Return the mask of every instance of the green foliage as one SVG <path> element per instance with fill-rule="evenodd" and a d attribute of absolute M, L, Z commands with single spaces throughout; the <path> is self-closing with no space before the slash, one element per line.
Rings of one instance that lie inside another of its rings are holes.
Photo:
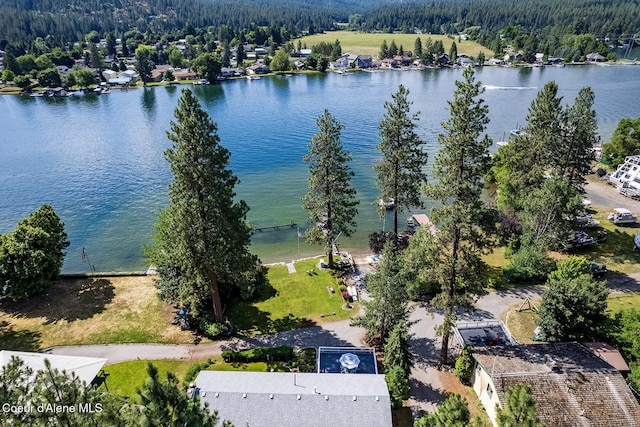
<path fill-rule="evenodd" d="M 393 199 L 393 215 L 394 219 L 393 232 L 397 237 L 398 231 L 398 213 L 413 207 L 423 207 L 423 203 L 420 198 L 420 188 L 426 181 L 426 175 L 423 171 L 427 161 L 428 156 L 423 147 L 424 143 L 415 131 L 420 113 L 410 114 L 410 110 L 412 103 L 408 101 L 409 90 L 400 84 L 397 92 L 392 95 L 392 102 L 385 102 L 385 114 L 379 125 L 381 140 L 376 148 L 382 153 L 382 160 L 374 166 L 377 176 L 376 182 L 381 192 L 380 198 L 385 201 Z M 381 207 L 381 215 L 385 214 L 385 208 Z"/>
<path fill-rule="evenodd" d="M 604 313 L 607 307 L 608 290 L 604 282 L 592 280 L 589 276 L 583 275 L 571 280 L 558 280 L 550 281 L 544 294 L 540 306 L 538 323 L 543 339 L 550 342 L 582 341 L 598 337 L 598 332 L 605 323 L 606 318 Z"/>
<path fill-rule="evenodd" d="M 158 286 L 163 299 L 188 305 L 191 315 L 198 319 L 207 310 L 205 302 L 210 301 L 216 323 L 224 323 L 222 290 L 226 290 L 225 295 L 247 282 L 246 273 L 254 270 L 258 259 L 247 251 L 250 242 L 251 228 L 246 221 L 248 207 L 244 201 L 235 199 L 235 186 L 238 179 L 228 167 L 230 154 L 219 142 L 216 125 L 202 108 L 190 90 L 185 89 L 175 111 L 176 122 L 171 122 L 171 130 L 166 134 L 175 144 L 164 153 L 175 176 L 169 188 L 169 205 L 158 217 L 152 246 L 146 250 L 150 263 L 157 267 L 159 273 Z"/>
<path fill-rule="evenodd" d="M 470 425 L 470 414 L 466 399 L 457 394 L 451 394 L 441 403 L 437 407 L 437 411 L 426 415 L 414 422 L 414 427 L 465 427 Z"/>
<path fill-rule="evenodd" d="M 218 323 L 212 320 L 208 315 L 200 319 L 198 326 L 203 335 L 210 339 L 216 339 L 225 335 L 229 332 L 227 325 L 222 323 Z"/>
<path fill-rule="evenodd" d="M 393 366 L 386 371 L 385 378 L 389 391 L 391 403 L 393 409 L 400 409 L 403 405 L 403 401 L 409 398 L 410 394 L 410 389 L 408 379 L 407 372 L 399 366 Z"/>
<path fill-rule="evenodd" d="M 610 140 L 602 145 L 602 159 L 614 167 L 624 162 L 626 156 L 636 155 L 640 154 L 640 117 L 635 119 L 629 118 L 624 118 L 620 120 Z"/>
<path fill-rule="evenodd" d="M 549 274 L 549 282 L 562 281 L 570 281 L 578 278 L 583 275 L 588 275 L 590 272 L 589 262 L 585 257 L 579 256 L 570 256 L 564 260 L 557 263 L 556 269 Z"/>
<path fill-rule="evenodd" d="M 80 87 L 88 87 L 92 85 L 96 84 L 96 80 L 91 71 L 87 69 L 82 69 L 72 72 L 76 80 L 76 84 Z"/>
<path fill-rule="evenodd" d="M 340 134 L 344 126 L 335 119 L 326 109 L 316 122 L 319 130 L 312 138 L 308 147 L 309 153 L 303 157 L 303 161 L 309 164 L 309 192 L 303 196 L 303 206 L 308 212 L 310 222 L 320 224 L 309 228 L 306 233 L 306 240 L 311 243 L 319 243 L 324 244 L 325 250 L 328 255 L 329 267 L 333 269 L 333 247 L 334 239 L 341 233 L 346 236 L 351 236 L 355 230 L 356 224 L 355 219 L 357 212 L 356 190 L 351 184 L 351 180 L 354 175 L 348 164 L 352 157 L 350 153 L 344 150 L 340 140 Z"/>
<path fill-rule="evenodd" d="M 414 360 L 409 339 L 406 322 L 401 321 L 392 330 L 384 345 L 384 364 L 386 369 L 396 366 L 401 367 L 406 373 L 410 372 L 411 368 L 414 364 Z"/>
<path fill-rule="evenodd" d="M 400 323 L 404 323 L 408 318 L 408 298 L 402 278 L 399 273 L 400 267 L 397 254 L 393 244 L 389 242 L 385 245 L 377 272 L 368 275 L 366 279 L 369 292 L 371 299 L 362 301 L 364 308 L 364 315 L 353 320 L 352 324 L 356 326 L 362 326 L 366 328 L 366 339 L 375 346 L 382 347 L 394 328 Z"/>
<path fill-rule="evenodd" d="M 434 203 L 430 217 L 438 225 L 438 232 L 430 239 L 424 240 L 429 252 L 428 263 L 422 267 L 441 283 L 442 292 L 432 301 L 436 307 L 444 310 L 444 321 L 437 331 L 443 336 L 440 362 L 447 364 L 449 339 L 459 308 L 471 308 L 475 297 L 483 288 L 487 271 L 481 256 L 494 246 L 496 233 L 495 226 L 497 221 L 482 199 L 484 186 L 483 179 L 491 166 L 488 150 L 492 143 L 484 132 L 488 121 L 488 108 L 480 96 L 483 91 L 481 84 L 475 81 L 473 67 L 468 67 L 463 72 L 464 81 L 457 81 L 453 101 L 449 101 L 450 118 L 443 124 L 444 133 L 439 135 L 439 141 L 442 148 L 435 161 L 434 172 L 435 183 L 425 187 L 425 191 Z"/>
<path fill-rule="evenodd" d="M 291 70 L 291 64 L 289 60 L 289 53 L 284 49 L 280 49 L 274 56 L 270 62 L 269 66 L 273 71 L 277 71 L 282 72 Z"/>
<path fill-rule="evenodd" d="M 42 292 L 53 284 L 58 277 L 66 254 L 64 250 L 69 244 L 63 223 L 50 205 L 45 204 L 35 211 L 27 218 L 21 220 L 14 231 L 5 235 L 0 235 L 0 284 L 3 289 L 4 296 L 13 300 L 25 299 Z"/>
<path fill-rule="evenodd" d="M 294 355 L 292 347 L 286 346 L 280 346 L 276 347 L 258 347 L 250 349 L 238 351 L 227 350 L 223 351 L 222 356 L 223 360 L 228 363 L 266 362 L 277 361 L 288 361 L 292 359 Z"/>
<path fill-rule="evenodd" d="M 455 365 L 454 374 L 460 379 L 461 383 L 468 386 L 471 385 L 472 376 L 473 372 L 473 360 L 471 356 L 471 348 L 467 343 L 464 347 L 460 355 L 457 359 Z"/>
<path fill-rule="evenodd" d="M 5 82 L 13 82 L 15 77 L 15 73 L 12 71 L 8 69 L 5 69 L 2 73 L 2 80 Z"/>
<path fill-rule="evenodd" d="M 175 76 L 172 70 L 170 69 L 168 69 L 164 71 L 163 76 L 163 80 L 168 82 L 172 82 L 175 80 Z"/>
<path fill-rule="evenodd" d="M 640 331 L 640 309 L 636 308 L 633 308 L 617 312 L 613 320 L 614 327 L 612 328 L 613 332 L 608 336 L 613 340 L 613 344 L 618 348 L 629 365 L 631 370 L 628 379 L 631 383 L 636 391 L 640 391 L 640 334 L 637 332 Z"/>
<path fill-rule="evenodd" d="M 37 77 L 39 85 L 45 87 L 57 87 L 61 86 L 62 82 L 60 74 L 56 68 L 52 66 L 52 68 L 45 69 L 37 73 Z"/>
<path fill-rule="evenodd" d="M 531 384 L 517 384 L 508 389 L 505 394 L 505 408 L 503 409 L 496 403 L 496 420 L 499 427 L 542 427 L 545 425 L 538 418 L 536 404 L 533 398 Z"/>
<path fill-rule="evenodd" d="M 192 61 L 191 68 L 206 79 L 210 83 L 214 83 L 220 73 L 222 66 L 222 58 L 217 54 L 205 52 L 199 55 Z"/>
<path fill-rule="evenodd" d="M 147 370 L 148 377 L 141 389 L 138 390 L 139 399 L 142 406 L 139 411 L 133 408 L 133 415 L 136 420 L 135 425 L 144 426 L 161 426 L 196 425 L 206 427 L 214 427 L 218 422 L 217 410 L 211 413 L 208 408 L 208 404 L 201 406 L 198 396 L 193 400 L 182 390 L 175 374 L 169 372 L 165 381 L 161 383 L 157 368 L 149 362 Z"/>
<path fill-rule="evenodd" d="M 552 177 L 545 180 L 539 188 L 534 188 L 528 191 L 529 196 L 522 202 L 521 222 L 523 229 L 522 244 L 526 246 L 535 245 L 545 249 L 556 248 L 568 239 L 573 224 L 572 220 L 583 208 L 581 195 L 568 179 L 557 177 Z"/>
<path fill-rule="evenodd" d="M 13 80 L 15 85 L 21 88 L 26 88 L 30 86 L 31 85 L 31 81 L 29 77 L 24 75 L 17 75 Z"/>
<path fill-rule="evenodd" d="M 555 264 L 553 260 L 546 255 L 546 250 L 534 245 L 521 247 L 512 257 L 509 263 L 504 270 L 504 277 L 506 281 L 513 283 L 524 282 L 532 280 L 543 280 L 547 277 L 549 273 L 555 269 Z"/>
<path fill-rule="evenodd" d="M 200 371 L 208 367 L 215 362 L 213 359 L 209 359 L 206 361 L 200 362 L 196 362 L 190 365 L 187 369 L 184 375 L 183 381 L 183 385 L 186 389 L 190 385 L 197 376 Z"/>
<path fill-rule="evenodd" d="M 151 82 L 151 73 L 155 66 L 155 65 L 151 60 L 151 55 L 153 51 L 151 47 L 144 45 L 140 45 L 135 49 L 136 67 L 136 71 L 138 72 L 139 76 L 142 81 L 145 87 L 150 80 Z"/>

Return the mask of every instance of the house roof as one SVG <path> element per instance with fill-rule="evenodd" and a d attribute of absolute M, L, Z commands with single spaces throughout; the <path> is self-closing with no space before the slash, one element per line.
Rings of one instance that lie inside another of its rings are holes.
<path fill-rule="evenodd" d="M 630 369 L 622 356 L 620 352 L 613 347 L 606 343 L 598 342 L 594 342 L 590 343 L 585 343 L 583 344 L 598 356 L 604 360 L 612 366 L 619 371 L 629 371 Z"/>
<path fill-rule="evenodd" d="M 222 372 L 218 371 L 201 371 L 196 379 L 196 391 L 200 396 L 201 402 L 208 402 L 211 410 L 217 410 L 221 419 L 226 419 L 238 426 L 298 426 L 302 425 L 310 427 L 340 426 L 351 427 L 355 425 L 378 426 L 392 426 L 389 392 L 383 375 L 368 375 L 309 373 Z"/>
<path fill-rule="evenodd" d="M 2 350 L 0 353 L 0 367 L 3 367 L 10 362 L 12 357 L 16 357 L 22 360 L 27 367 L 31 368 L 35 372 L 45 369 L 45 359 L 49 360 L 52 368 L 69 373 L 74 372 L 76 376 L 87 384 L 90 384 L 100 371 L 108 359 L 104 358 L 84 357 L 60 355 Z"/>
<path fill-rule="evenodd" d="M 474 349 L 473 356 L 487 373 L 492 377 L 494 388 L 503 406 L 506 390 L 519 383 L 531 384 L 538 410 L 539 417 L 546 425 L 553 426 L 640 426 L 640 407 L 620 373 L 609 364 L 582 345 L 575 343 L 555 343 L 553 344 L 538 344 L 503 347 L 493 347 Z"/>

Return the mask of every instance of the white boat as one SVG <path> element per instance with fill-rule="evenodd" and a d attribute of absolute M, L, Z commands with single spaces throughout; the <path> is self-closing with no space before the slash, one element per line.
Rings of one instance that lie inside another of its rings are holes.
<path fill-rule="evenodd" d="M 245 77 L 249 80 L 260 80 L 260 77 L 258 76 L 252 75 L 248 75 Z"/>
<path fill-rule="evenodd" d="M 385 200 L 385 199 L 382 198 L 378 200 L 378 206 L 383 207 L 388 210 L 390 210 L 394 209 L 395 205 L 395 202 L 393 198 L 389 198 Z"/>
<path fill-rule="evenodd" d="M 616 225 L 620 225 L 633 224 L 637 223 L 637 217 L 631 213 L 628 209 L 622 208 L 615 208 L 613 212 L 608 215 L 607 219 Z"/>

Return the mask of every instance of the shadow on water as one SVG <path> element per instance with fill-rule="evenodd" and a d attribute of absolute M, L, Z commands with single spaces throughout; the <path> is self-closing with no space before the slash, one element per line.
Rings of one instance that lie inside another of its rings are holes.
<path fill-rule="evenodd" d="M 28 330 L 16 330 L 8 321 L 0 321 L 0 348 L 5 350 L 22 351 L 37 351 L 40 346 L 40 340 L 41 334 L 37 332 L 33 332 Z"/>
<path fill-rule="evenodd" d="M 198 99 L 205 105 L 209 107 L 213 106 L 215 101 L 218 99 L 223 98 L 225 94 L 223 89 L 224 83 L 215 83 L 217 84 L 212 84 L 193 86 L 189 88 L 193 92 L 197 95 Z"/>
<path fill-rule="evenodd" d="M 144 88 L 142 92 L 141 103 L 142 109 L 148 119 L 153 119 L 155 115 L 157 106 L 155 88 Z"/>
<path fill-rule="evenodd" d="M 80 279 L 61 279 L 43 294 L 31 298 L 25 301 L 9 302 L 3 303 L 2 307 L 3 311 L 19 318 L 45 318 L 44 324 L 51 324 L 63 320 L 69 322 L 87 319 L 105 310 L 106 305 L 112 301 L 115 295 L 113 285 L 109 280 L 101 278 L 82 278 Z"/>

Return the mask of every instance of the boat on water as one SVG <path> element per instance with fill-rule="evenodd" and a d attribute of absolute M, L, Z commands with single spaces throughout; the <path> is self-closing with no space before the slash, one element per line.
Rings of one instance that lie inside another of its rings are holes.
<path fill-rule="evenodd" d="M 519 128 L 515 128 L 517 129 L 513 129 L 510 131 L 510 135 L 515 136 L 523 136 L 527 134 Z"/>
<path fill-rule="evenodd" d="M 245 77 L 249 80 L 260 80 L 260 77 L 258 76 L 253 75 L 249 75 Z"/>
<path fill-rule="evenodd" d="M 637 223 L 637 216 L 633 215 L 628 209 L 624 208 L 615 208 L 613 212 L 608 215 L 607 219 L 616 225 L 626 225 L 633 224 Z"/>
<path fill-rule="evenodd" d="M 394 198 L 390 198 L 386 199 L 382 198 L 378 200 L 378 206 L 383 207 L 387 210 L 393 210 L 395 206 L 395 202 Z"/>

